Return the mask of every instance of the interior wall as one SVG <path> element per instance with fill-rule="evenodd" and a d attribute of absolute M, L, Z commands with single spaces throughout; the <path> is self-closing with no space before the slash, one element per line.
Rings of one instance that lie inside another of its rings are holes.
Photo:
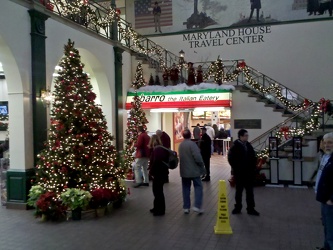
<path fill-rule="evenodd" d="M 0 79 L 0 101 L 8 101 L 8 91 L 6 79 Z"/>
<path fill-rule="evenodd" d="M 162 113 L 154 112 L 150 112 L 149 110 L 145 110 L 146 117 L 149 122 L 150 123 L 146 124 L 147 127 L 147 131 L 150 133 L 154 133 L 157 131 L 155 130 L 161 129 L 162 125 Z"/>
<path fill-rule="evenodd" d="M 65 20 L 58 21 L 54 19 L 48 19 L 46 22 L 46 52 L 46 63 L 47 85 L 51 87 L 53 78 L 52 75 L 56 66 L 63 55 L 64 45 L 68 43 L 68 38 L 75 42 L 74 46 L 79 49 L 82 60 L 86 64 L 91 68 L 99 89 L 100 93 L 104 93 L 100 97 L 103 113 L 106 118 L 109 131 L 114 135 L 115 133 L 115 121 L 113 111 L 115 97 L 114 56 L 113 45 L 107 40 L 87 31 L 83 27 L 67 22 L 63 23 Z"/>
<path fill-rule="evenodd" d="M 251 141 L 265 132 L 287 119 L 287 117 L 282 117 L 282 112 L 273 112 L 273 108 L 269 107 L 265 107 L 263 102 L 257 102 L 256 98 L 250 97 L 249 98 L 247 93 L 234 90 L 232 94 L 233 105 L 231 109 L 231 136 L 234 140 L 237 139 L 237 133 L 239 129 L 234 129 L 234 119 L 261 119 L 261 129 L 247 129 L 249 133 L 249 141 Z"/>
<path fill-rule="evenodd" d="M 333 20 L 323 20 L 315 22 L 307 22 L 268 26 L 265 34 L 262 34 L 262 41 L 239 44 L 226 44 L 227 37 L 219 38 L 224 44 L 219 46 L 218 42 L 213 43 L 211 36 L 215 37 L 216 31 L 174 35 L 165 35 L 157 37 L 151 37 L 149 38 L 168 50 L 176 54 L 181 49 L 185 51 L 185 60 L 194 62 L 211 61 L 216 60 L 218 55 L 224 60 L 244 59 L 248 65 L 258 70 L 266 75 L 283 84 L 305 97 L 314 101 L 318 101 L 323 97 L 332 99 L 333 85 L 333 74 L 329 74 L 328 68 L 333 60 L 333 52 L 332 48 L 333 34 L 332 30 Z M 236 42 L 239 37 L 243 37 L 240 33 L 244 32 L 244 28 L 236 28 L 231 31 L 235 32 Z M 207 46 L 196 47 L 193 41 L 199 41 L 200 46 L 204 40 Z M 249 32 L 258 27 L 247 27 Z"/>

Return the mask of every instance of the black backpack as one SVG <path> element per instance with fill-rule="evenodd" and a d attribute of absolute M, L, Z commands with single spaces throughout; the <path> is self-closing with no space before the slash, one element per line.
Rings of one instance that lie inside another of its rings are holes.
<path fill-rule="evenodd" d="M 179 161 L 178 155 L 177 152 L 160 145 L 156 146 L 159 147 L 160 147 L 168 151 L 169 155 L 168 160 L 168 162 L 164 162 L 163 160 L 163 163 L 170 169 L 176 169 L 178 165 Z"/>

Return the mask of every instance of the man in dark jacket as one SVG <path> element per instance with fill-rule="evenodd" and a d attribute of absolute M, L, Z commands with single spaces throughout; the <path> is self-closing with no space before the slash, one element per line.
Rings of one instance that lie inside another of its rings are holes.
<path fill-rule="evenodd" d="M 148 186 L 149 186 L 148 167 L 148 162 L 150 155 L 150 150 L 148 146 L 150 139 L 149 135 L 146 132 L 143 126 L 139 126 L 138 129 L 139 134 L 137 142 L 134 146 L 136 147 L 135 165 L 134 169 L 135 173 L 135 177 L 136 185 L 133 187 Z M 141 175 L 142 177 L 143 175 L 143 183 L 142 180 Z"/>
<path fill-rule="evenodd" d="M 162 146 L 167 147 L 165 148 L 171 149 L 171 141 L 170 137 L 166 132 L 161 130 L 157 130 L 156 133 L 156 134 L 160 139 L 162 143 Z M 169 183 L 169 175 L 168 175 L 166 179 L 165 178 L 165 183 Z M 167 173 L 169 174 L 169 172 Z"/>
<path fill-rule="evenodd" d="M 202 134 L 201 139 L 199 142 L 201 155 L 203 159 L 206 170 L 206 174 L 202 179 L 202 181 L 210 181 L 210 167 L 211 149 L 211 139 L 206 132 L 207 130 L 204 126 L 202 129 Z"/>
<path fill-rule="evenodd" d="M 248 141 L 248 133 L 246 129 L 241 129 L 238 133 L 238 138 L 230 149 L 228 153 L 228 160 L 231 167 L 235 179 L 236 187 L 235 201 L 236 200 L 235 208 L 233 209 L 232 214 L 237 214 L 241 213 L 242 205 L 242 196 L 244 187 L 246 191 L 247 214 L 259 216 L 259 213 L 254 209 L 255 205 L 253 190 L 254 183 L 255 179 L 256 165 L 256 155 L 254 149 Z"/>
<path fill-rule="evenodd" d="M 316 195 L 316 200 L 321 202 L 321 212 L 322 220 L 324 227 L 325 240 L 324 241 L 324 248 L 321 249 L 329 250 L 333 250 L 333 153 L 333 132 L 325 134 L 323 138 L 324 142 L 324 153 L 325 153 L 322 157 L 317 175 L 316 186 L 315 185 Z"/>
<path fill-rule="evenodd" d="M 163 146 L 170 149 L 171 147 L 171 141 L 170 137 L 166 132 L 161 130 L 157 130 L 156 133 L 156 134 L 160 139 L 162 143 Z"/>

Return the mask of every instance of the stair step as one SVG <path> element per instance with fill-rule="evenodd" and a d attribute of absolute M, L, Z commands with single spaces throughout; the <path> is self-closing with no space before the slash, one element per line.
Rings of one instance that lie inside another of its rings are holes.
<path fill-rule="evenodd" d="M 255 98 L 260 97 L 260 94 L 254 93 L 253 93 L 249 93 L 248 96 L 251 97 L 257 97 Z"/>
<path fill-rule="evenodd" d="M 303 136 L 303 139 L 308 140 L 317 140 L 317 137 L 316 137 L 312 135 L 307 135 Z"/>
<path fill-rule="evenodd" d="M 291 117 L 295 115 L 292 114 L 283 114 L 282 117 Z"/>

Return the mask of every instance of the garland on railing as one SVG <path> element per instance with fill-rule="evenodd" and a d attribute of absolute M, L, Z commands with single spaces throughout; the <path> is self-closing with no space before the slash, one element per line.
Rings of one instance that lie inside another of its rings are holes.
<path fill-rule="evenodd" d="M 319 116 L 323 113 L 322 108 L 321 102 L 318 102 L 313 104 L 314 108 L 310 117 L 300 128 L 289 127 L 287 126 L 280 127 L 278 131 L 276 131 L 275 136 L 281 139 L 284 137 L 285 140 L 291 139 L 289 138 L 293 137 L 298 136 L 302 137 L 320 128 Z M 260 159 L 264 157 L 268 157 L 269 150 L 270 149 L 266 148 L 261 151 L 257 153 L 257 157 Z M 325 113 L 329 114 L 327 110 Z"/>
<path fill-rule="evenodd" d="M 82 25 L 86 26 L 90 25 L 101 28 L 105 30 L 114 22 L 118 22 L 117 23 L 118 30 L 123 40 L 130 39 L 133 41 L 133 45 L 139 53 L 142 53 L 148 55 L 153 54 L 157 55 L 159 63 L 161 67 L 165 67 L 166 63 L 164 59 L 164 53 L 165 49 L 152 42 L 150 42 L 154 44 L 149 48 L 141 44 L 143 36 L 138 33 L 130 26 L 125 24 L 125 27 L 124 27 L 118 11 L 110 6 L 106 9 L 100 9 L 105 15 L 99 18 L 97 17 L 96 12 L 92 8 L 87 0 L 74 0 L 69 3 L 65 2 L 61 0 L 52 0 L 53 3 L 59 5 L 61 9 L 61 14 L 67 17 L 74 19 L 74 21 L 78 22 Z"/>

